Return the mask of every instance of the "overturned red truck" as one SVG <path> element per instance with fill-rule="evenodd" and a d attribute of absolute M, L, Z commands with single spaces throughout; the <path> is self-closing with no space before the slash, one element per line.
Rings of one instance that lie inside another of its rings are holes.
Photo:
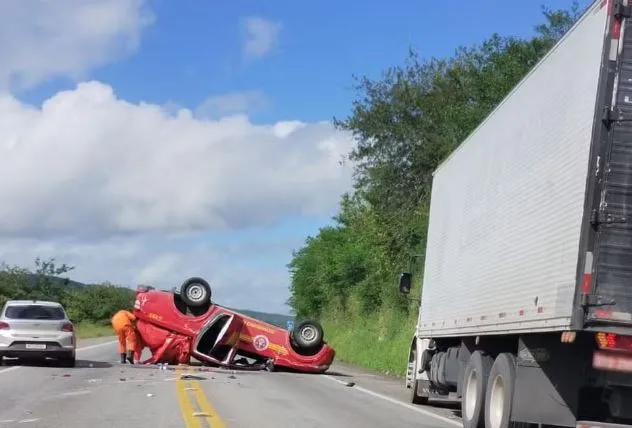
<path fill-rule="evenodd" d="M 186 279 L 178 290 L 166 291 L 149 286 L 139 286 L 136 291 L 134 313 L 137 319 L 136 327 L 144 345 L 151 350 L 152 356 L 145 363 L 189 364 L 192 357 L 201 362 L 212 366 L 256 370 L 281 368 L 305 372 L 324 373 L 331 365 L 335 356 L 335 350 L 324 341 L 323 329 L 317 321 L 307 320 L 300 322 L 290 331 L 252 318 L 216 304 L 211 299 L 211 288 L 207 281 L 198 277 Z"/>

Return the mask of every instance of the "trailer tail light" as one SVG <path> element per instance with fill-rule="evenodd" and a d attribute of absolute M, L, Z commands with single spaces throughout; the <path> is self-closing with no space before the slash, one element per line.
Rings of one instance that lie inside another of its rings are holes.
<path fill-rule="evenodd" d="M 632 337 L 630 336 L 619 335 L 612 333 L 605 333 L 601 332 L 596 334 L 596 341 L 599 348 L 604 350 L 619 351 L 632 351 Z"/>
<path fill-rule="evenodd" d="M 0 330 L 6 330 L 10 329 L 10 325 L 8 323 L 4 322 L 0 322 Z"/>

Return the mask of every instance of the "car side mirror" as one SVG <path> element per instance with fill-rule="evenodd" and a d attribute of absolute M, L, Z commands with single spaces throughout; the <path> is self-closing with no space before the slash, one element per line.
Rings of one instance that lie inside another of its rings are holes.
<path fill-rule="evenodd" d="M 72 324 L 76 324 L 76 321 L 74 319 L 70 318 L 69 320 Z"/>
<path fill-rule="evenodd" d="M 409 272 L 404 272 L 400 274 L 399 283 L 399 292 L 403 294 L 409 294 L 411 289 L 412 280 L 412 276 Z"/>

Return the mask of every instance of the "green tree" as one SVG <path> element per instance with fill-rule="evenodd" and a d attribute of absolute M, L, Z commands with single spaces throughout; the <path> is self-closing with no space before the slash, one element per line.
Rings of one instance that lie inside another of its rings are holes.
<path fill-rule="evenodd" d="M 0 307 L 8 300 L 17 299 L 30 299 L 58 301 L 65 306 L 70 317 L 77 321 L 85 321 L 93 323 L 102 323 L 109 322 L 110 317 L 120 308 L 132 308 L 135 296 L 135 291 L 127 287 L 119 286 L 109 283 L 83 285 L 62 277 L 73 271 L 75 267 L 64 264 L 58 265 L 54 258 L 43 260 L 37 257 L 34 262 L 35 266 L 33 270 L 18 266 L 10 266 L 5 263 L 0 265 Z"/>
<path fill-rule="evenodd" d="M 575 2 L 569 10 L 543 10 L 544 22 L 535 26 L 535 37 L 524 39 L 493 34 L 481 44 L 457 49 L 452 57 L 422 59 L 412 49 L 403 65 L 388 68 L 379 79 L 354 78 L 357 95 L 348 118 L 333 120 L 338 129 L 351 132 L 358 142 L 349 155 L 356 166 L 354 191 L 341 199 L 339 215 L 335 217 L 333 225 L 322 228 L 316 236 L 307 238 L 302 248 L 294 252 L 289 266 L 291 279 L 289 303 L 298 317 L 310 316 L 323 317 L 335 312 L 347 331 L 357 325 L 366 330 L 373 325 L 360 322 L 367 317 L 388 318 L 390 314 L 416 313 L 418 303 L 397 294 L 395 283 L 399 271 L 407 267 L 411 256 L 416 255 L 416 267 L 422 269 L 433 172 L 440 163 L 466 138 L 574 23 L 580 14 L 578 6 Z M 342 355 L 346 359 L 366 361 L 354 355 Z M 366 337 L 366 331 L 358 333 L 348 337 Z M 375 330 L 377 340 L 384 332 Z M 354 350 L 363 353 L 365 346 Z M 408 338 L 400 342 L 407 347 Z"/>

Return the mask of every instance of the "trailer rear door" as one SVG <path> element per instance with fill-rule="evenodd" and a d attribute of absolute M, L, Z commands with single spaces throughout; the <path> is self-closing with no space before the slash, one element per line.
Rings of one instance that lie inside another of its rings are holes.
<path fill-rule="evenodd" d="M 603 113 L 597 132 L 599 153 L 594 174 L 596 178 L 595 197 L 589 220 L 594 231 L 594 253 L 587 253 L 587 267 L 582 286 L 583 302 L 587 310 L 587 322 L 603 321 L 621 323 L 632 323 L 632 21 L 630 17 L 630 8 L 618 0 L 608 0 L 608 6 L 614 16 L 610 21 L 609 46 L 604 63 L 605 77 L 601 109 Z M 591 258 L 595 258 L 591 277 Z"/>

